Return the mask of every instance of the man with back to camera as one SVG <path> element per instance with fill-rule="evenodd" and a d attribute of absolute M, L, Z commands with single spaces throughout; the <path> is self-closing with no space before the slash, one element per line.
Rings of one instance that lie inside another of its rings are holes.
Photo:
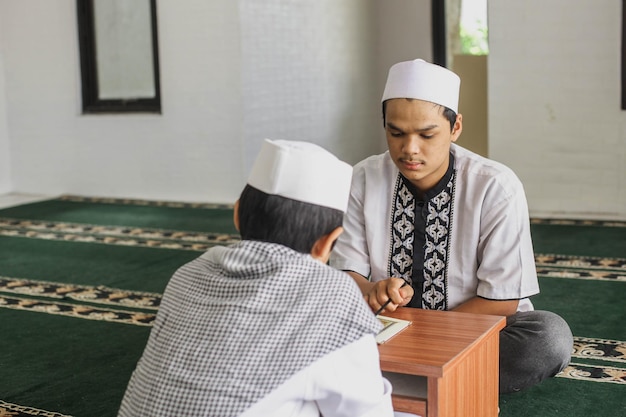
<path fill-rule="evenodd" d="M 482 157 L 454 144 L 462 132 L 462 115 L 458 113 L 460 78 L 446 68 L 419 59 L 395 64 L 390 68 L 382 100 L 383 121 L 388 147 L 388 152 L 367 158 L 354 167 L 350 200 L 344 221 L 344 231 L 331 255 L 330 265 L 349 273 L 358 285 L 371 308 L 376 311 L 388 302 L 384 310 L 393 311 L 399 306 L 507 316 L 507 324 L 500 334 L 500 393 L 515 392 L 529 387 L 559 372 L 569 363 L 573 342 L 572 334 L 566 322 L 554 313 L 534 310 L 529 298 L 539 292 L 530 231 L 528 208 L 522 184 L 513 172 L 502 164 Z"/>
<path fill-rule="evenodd" d="M 381 375 L 375 335 L 382 326 L 369 309 L 355 283 L 349 276 L 326 265 L 332 245 L 342 230 L 342 221 L 348 202 L 352 168 L 319 146 L 304 142 L 265 140 L 234 210 L 234 221 L 243 241 L 227 247 L 217 245 L 176 271 L 167 286 L 145 350 L 130 380 L 118 416 L 123 417 L 243 416 L 388 417 L 393 415 L 390 384 Z"/>

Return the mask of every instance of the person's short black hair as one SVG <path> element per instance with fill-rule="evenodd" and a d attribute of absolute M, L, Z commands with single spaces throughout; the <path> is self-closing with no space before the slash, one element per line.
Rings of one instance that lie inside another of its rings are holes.
<path fill-rule="evenodd" d="M 443 116 L 449 121 L 451 132 L 454 128 L 454 125 L 456 121 L 457 114 L 451 109 L 447 107 L 441 105 L 435 104 L 443 109 Z M 385 100 L 382 104 L 383 127 L 386 127 L 386 104 L 388 100 Z M 406 98 L 406 100 L 414 100 L 410 98 Z"/>
<path fill-rule="evenodd" d="M 315 242 L 321 237 L 328 234 L 342 225 L 343 217 L 343 212 L 339 210 L 307 203 L 275 195 L 265 193 L 247 184 L 240 195 L 238 212 L 240 233 L 243 240 L 254 240 L 281 244 L 302 253 L 310 253 Z"/>

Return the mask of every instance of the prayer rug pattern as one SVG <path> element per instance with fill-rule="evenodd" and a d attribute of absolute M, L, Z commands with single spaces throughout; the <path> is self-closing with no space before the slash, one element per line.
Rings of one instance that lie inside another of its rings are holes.
<path fill-rule="evenodd" d="M 88 203 L 111 204 L 127 205 L 148 206 L 159 207 L 182 208 L 215 209 L 231 208 L 234 206 L 230 204 L 195 203 L 191 202 L 159 201 L 155 200 L 132 199 L 128 198 L 114 198 L 92 197 L 88 197 L 72 195 L 63 195 L 58 198 L 58 200 L 75 202 Z"/>
<path fill-rule="evenodd" d="M 586 279 L 591 280 L 622 281 L 626 281 L 626 272 L 599 271 L 595 270 L 580 270 L 561 268 L 537 267 L 537 272 L 538 276 L 560 278 Z"/>
<path fill-rule="evenodd" d="M 27 220 L 0 218 L 0 236 L 62 241 L 69 241 L 87 243 L 97 243 L 113 245 L 200 251 L 205 251 L 209 248 L 216 245 L 227 245 L 241 240 L 238 235 L 224 234 L 204 233 L 159 229 L 154 229 L 95 225 L 61 222 Z"/>
<path fill-rule="evenodd" d="M 535 257 L 537 267 L 553 267 L 595 269 L 609 270 L 617 272 L 622 272 L 626 273 L 626 259 L 618 258 L 591 257 L 585 256 L 578 256 L 551 254 L 536 254 Z"/>
<path fill-rule="evenodd" d="M 22 406 L 15 404 L 10 403 L 0 400 L 0 417 L 67 417 L 71 417 L 71 416 L 54 412 L 37 409 L 35 408 Z"/>
<path fill-rule="evenodd" d="M 19 294 L 42 297 L 47 297 L 65 299 L 101 304 L 122 305 L 128 307 L 147 309 L 157 309 L 160 303 L 161 294 L 109 288 L 104 286 L 89 286 L 61 283 L 57 283 L 46 281 L 24 279 L 0 276 L 0 292 Z"/>
<path fill-rule="evenodd" d="M 626 385 L 626 369 L 607 366 L 602 366 L 574 363 L 570 363 L 562 372 L 557 375 L 559 377 L 585 381 L 609 383 Z"/>
<path fill-rule="evenodd" d="M 618 364 L 626 364 L 626 342 L 621 341 L 579 337 L 575 336 L 571 362 L 557 377 L 584 381 L 609 383 L 618 384 L 626 384 L 626 368 L 607 365 L 602 363 L 603 361 L 614 362 Z M 579 363 L 574 361 L 574 359 L 583 359 L 590 363 Z"/>
<path fill-rule="evenodd" d="M 151 325 L 155 317 L 155 313 L 147 313 L 99 308 L 87 305 L 53 302 L 42 300 L 37 300 L 32 298 L 12 297 L 0 296 L 0 307 L 12 309 L 45 313 L 92 320 L 101 320 L 111 322 L 147 326 Z"/>
<path fill-rule="evenodd" d="M 28 220 L 5 218 L 0 218 L 0 236 L 29 238 L 35 239 L 89 243 L 98 243 L 112 245 L 184 250 L 188 250 L 202 252 L 215 245 L 228 245 L 240 240 L 239 235 L 229 234 L 203 233 L 176 230 L 98 225 L 63 222 Z M 626 259 L 561 255 L 555 254 L 535 254 L 538 275 L 554 277 L 586 279 L 626 281 Z"/>
<path fill-rule="evenodd" d="M 595 359 L 624 363 L 626 363 L 626 342 L 613 340 L 608 340 L 593 338 L 574 337 L 574 344 L 572 358 Z"/>
<path fill-rule="evenodd" d="M 162 294 L 108 288 L 103 286 L 86 286 L 4 277 L 0 277 L 0 292 L 32 296 L 37 298 L 12 297 L 0 296 L 0 308 L 5 308 L 51 314 L 91 320 L 99 320 L 118 323 L 145 326 L 151 326 L 156 318 L 156 311 L 151 313 L 120 310 L 109 308 L 105 305 L 117 305 L 144 309 L 157 310 Z M 626 342 L 621 341 L 579 337 L 575 336 L 572 358 L 626 363 Z M 558 377 L 597 382 L 626 383 L 623 373 L 625 369 L 595 364 L 591 365 L 572 362 Z M 40 298 L 69 299 L 79 302 L 104 305 L 105 307 L 94 307 L 88 304 L 72 304 L 46 300 Z"/>
<path fill-rule="evenodd" d="M 551 219 L 531 218 L 531 225 L 548 225 L 571 226 L 583 226 L 606 227 L 626 227 L 626 221 L 602 220 L 587 220 L 565 219 Z"/>

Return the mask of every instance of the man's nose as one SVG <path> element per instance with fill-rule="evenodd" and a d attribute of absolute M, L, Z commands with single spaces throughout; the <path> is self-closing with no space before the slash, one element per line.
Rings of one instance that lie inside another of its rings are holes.
<path fill-rule="evenodd" d="M 422 144 L 420 138 L 416 135 L 407 135 L 406 139 L 403 145 L 403 152 L 409 154 L 417 154 L 421 152 L 421 146 Z"/>

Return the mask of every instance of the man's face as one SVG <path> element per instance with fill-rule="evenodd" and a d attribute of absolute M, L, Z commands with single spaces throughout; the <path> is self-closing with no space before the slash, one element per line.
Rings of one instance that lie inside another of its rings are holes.
<path fill-rule="evenodd" d="M 422 192 L 427 191 L 436 185 L 447 171 L 449 162 L 449 154 L 451 143 L 456 141 L 462 130 L 462 116 L 458 114 L 454 127 L 451 132 L 449 121 L 443 116 L 443 107 L 430 102 L 419 100 L 409 100 L 401 98 L 387 101 L 386 106 L 385 129 L 389 152 L 392 159 L 402 174 Z"/>

